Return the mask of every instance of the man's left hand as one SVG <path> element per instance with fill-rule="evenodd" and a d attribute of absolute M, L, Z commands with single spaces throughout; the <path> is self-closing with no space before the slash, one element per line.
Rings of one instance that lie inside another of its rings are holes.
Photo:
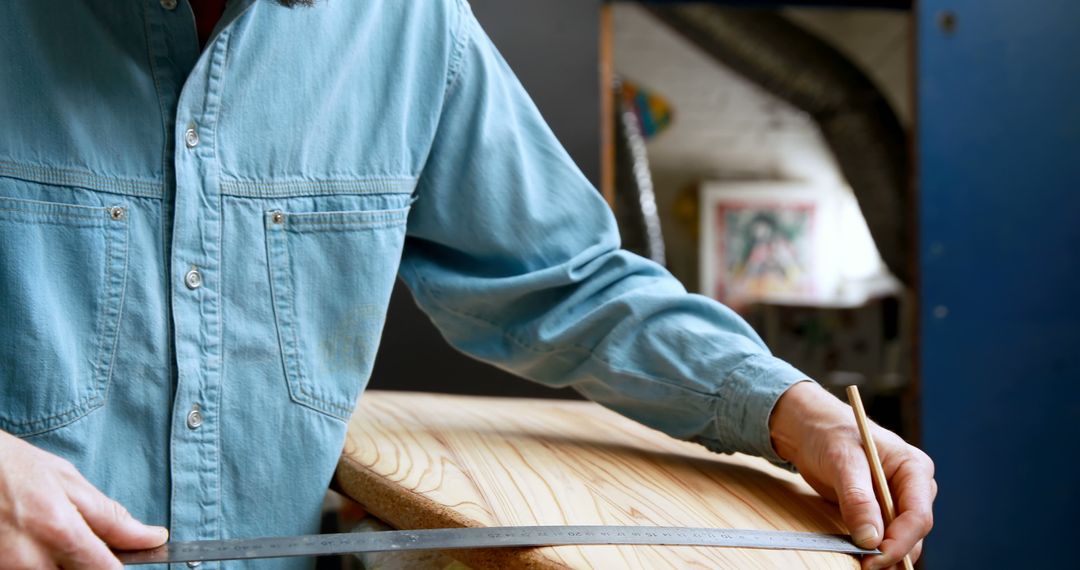
<path fill-rule="evenodd" d="M 888 568 L 899 563 L 906 553 L 915 561 L 921 553 L 923 539 L 930 531 L 933 523 L 932 504 L 937 492 L 933 463 L 926 454 L 902 440 L 899 436 L 872 423 L 871 428 L 897 509 L 897 518 L 886 528 L 883 522 L 882 512 L 872 485 L 869 465 L 851 408 L 813 382 L 803 382 L 789 388 L 778 401 L 770 419 L 770 431 L 775 450 L 784 459 L 794 464 L 807 482 L 825 498 L 839 503 L 842 517 L 857 545 L 866 548 L 880 548 L 882 555 L 865 557 L 863 564 L 865 570 Z"/>

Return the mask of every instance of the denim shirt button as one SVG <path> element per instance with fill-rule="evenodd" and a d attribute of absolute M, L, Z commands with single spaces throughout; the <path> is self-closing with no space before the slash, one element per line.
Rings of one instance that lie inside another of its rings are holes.
<path fill-rule="evenodd" d="M 198 289 L 202 285 L 203 281 L 201 274 L 198 269 L 193 267 L 185 275 L 184 280 L 186 287 L 192 290 Z"/>
<path fill-rule="evenodd" d="M 203 417 L 198 404 L 194 404 L 192 409 L 187 416 L 186 423 L 188 428 L 194 430 L 199 428 L 203 423 Z"/>
<path fill-rule="evenodd" d="M 160 5 L 166 10 L 170 11 L 175 10 L 178 4 L 177 0 L 160 0 Z"/>
<path fill-rule="evenodd" d="M 188 148 L 195 148 L 199 143 L 199 136 L 197 132 L 194 127 L 190 127 L 184 132 L 184 137 L 185 143 Z"/>

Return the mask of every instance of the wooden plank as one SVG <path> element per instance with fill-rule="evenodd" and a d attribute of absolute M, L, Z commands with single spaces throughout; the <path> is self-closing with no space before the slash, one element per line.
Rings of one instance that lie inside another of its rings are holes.
<path fill-rule="evenodd" d="M 821 499 L 797 476 L 757 458 L 714 454 L 695 444 L 679 441 L 588 402 L 454 396 L 418 393 L 368 391 L 352 419 L 335 484 L 378 517 L 399 528 L 471 527 L 500 525 L 587 524 L 691 526 L 845 533 L 837 508 Z M 458 551 L 449 554 L 474 568 L 859 568 L 856 558 L 844 554 L 688 547 L 621 546 L 564 546 L 529 549 Z"/>

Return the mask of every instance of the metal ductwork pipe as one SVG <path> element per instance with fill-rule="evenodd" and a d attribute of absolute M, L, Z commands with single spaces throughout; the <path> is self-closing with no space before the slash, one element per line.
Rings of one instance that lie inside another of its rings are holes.
<path fill-rule="evenodd" d="M 778 14 L 768 11 L 725 8 L 702 4 L 670 5 L 645 3 L 645 7 L 656 17 L 720 62 L 782 99 L 811 115 L 817 122 L 845 177 L 852 188 L 885 264 L 900 280 L 909 283 L 908 252 L 912 242 L 908 220 L 909 190 L 908 150 L 904 130 L 888 102 L 870 79 L 842 54 L 822 40 Z"/>

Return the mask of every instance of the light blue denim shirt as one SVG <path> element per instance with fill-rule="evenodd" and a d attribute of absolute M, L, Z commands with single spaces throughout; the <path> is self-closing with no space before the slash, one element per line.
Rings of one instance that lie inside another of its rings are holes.
<path fill-rule="evenodd" d="M 665 269 L 621 249 L 612 214 L 557 141 L 464 2 L 453 0 L 320 1 L 312 8 L 287 9 L 272 1 L 232 1 L 209 44 L 201 52 L 187 2 L 91 0 L 13 0 L 0 3 L 0 310 L 0 428 L 72 461 L 96 485 L 148 523 L 167 525 L 179 541 L 307 533 L 318 529 L 320 505 L 341 449 L 347 420 L 370 375 L 394 277 L 399 273 L 449 341 L 464 352 L 519 375 L 553 386 L 571 386 L 591 399 L 676 437 L 699 441 L 717 451 L 741 451 L 776 458 L 770 446 L 767 418 L 779 394 L 805 376 L 770 354 L 755 333 L 730 310 L 707 298 L 689 294 Z M 304 565 L 306 561 L 284 560 L 258 567 Z"/>

